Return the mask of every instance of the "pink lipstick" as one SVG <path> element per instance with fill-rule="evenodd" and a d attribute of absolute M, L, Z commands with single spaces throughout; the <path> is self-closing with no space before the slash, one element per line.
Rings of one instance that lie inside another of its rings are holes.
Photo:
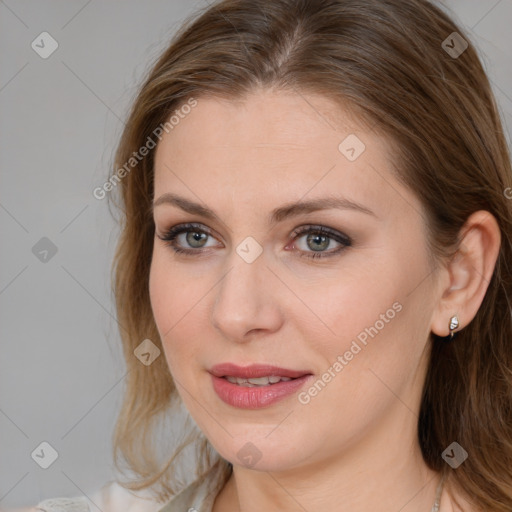
<path fill-rule="evenodd" d="M 269 406 L 295 393 L 309 380 L 312 375 L 310 371 L 291 370 L 270 365 L 256 364 L 243 367 L 230 363 L 224 363 L 212 367 L 210 371 L 214 390 L 222 401 L 236 408 L 249 409 L 257 409 Z"/>

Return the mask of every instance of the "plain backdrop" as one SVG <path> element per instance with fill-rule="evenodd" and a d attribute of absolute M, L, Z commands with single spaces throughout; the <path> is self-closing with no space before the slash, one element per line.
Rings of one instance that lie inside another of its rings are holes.
<path fill-rule="evenodd" d="M 34 505 L 43 498 L 80 495 L 94 491 L 115 475 L 110 454 L 112 430 L 119 406 L 125 373 L 110 289 L 110 268 L 117 232 L 105 200 L 97 200 L 91 192 L 105 181 L 122 124 L 141 78 L 183 20 L 206 3 L 202 1 L 168 0 L 80 0 L 0 0 L 0 224 L 2 233 L 0 279 L 0 508 Z M 479 51 L 490 77 L 509 134 L 512 120 L 512 0 L 449 0 L 444 5 L 465 28 Z M 46 470 L 39 466 L 37 453 L 51 456 L 53 452 L 41 442 L 49 443 L 58 457 Z M 53 43 L 59 46 L 47 59 L 39 54 L 50 51 Z"/>

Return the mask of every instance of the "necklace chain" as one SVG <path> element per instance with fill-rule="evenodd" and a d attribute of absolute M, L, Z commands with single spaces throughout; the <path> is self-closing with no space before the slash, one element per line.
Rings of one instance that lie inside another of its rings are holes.
<path fill-rule="evenodd" d="M 444 476 L 443 476 L 440 481 L 436 490 L 436 495 L 434 503 L 432 507 L 431 512 L 439 512 L 441 493 L 442 495 L 444 480 Z"/>

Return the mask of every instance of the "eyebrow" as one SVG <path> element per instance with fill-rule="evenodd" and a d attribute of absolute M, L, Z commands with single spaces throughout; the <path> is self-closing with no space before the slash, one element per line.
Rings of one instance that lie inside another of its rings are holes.
<path fill-rule="evenodd" d="M 268 223 L 272 225 L 292 217 L 317 211 L 329 209 L 353 210 L 378 218 L 374 212 L 362 204 L 355 202 L 343 197 L 333 196 L 329 196 L 321 198 L 316 198 L 312 200 L 289 203 L 273 210 L 269 216 Z M 212 210 L 200 204 L 178 195 L 170 193 L 165 193 L 153 202 L 153 209 L 162 204 L 169 204 L 177 207 L 191 214 L 199 215 L 211 220 L 222 222 L 218 215 Z"/>

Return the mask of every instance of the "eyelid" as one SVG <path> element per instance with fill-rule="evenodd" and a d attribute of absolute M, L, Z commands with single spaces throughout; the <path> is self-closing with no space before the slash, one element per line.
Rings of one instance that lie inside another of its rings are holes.
<path fill-rule="evenodd" d="M 320 233 L 329 237 L 341 243 L 350 244 L 352 243 L 352 239 L 347 235 L 343 233 L 328 227 L 321 225 L 307 224 L 299 227 L 293 230 L 290 236 L 292 236 L 295 240 L 295 238 L 307 233 Z"/>
<path fill-rule="evenodd" d="M 161 239 L 164 240 L 171 235 L 176 236 L 184 232 L 193 231 L 202 232 L 216 239 L 215 231 L 207 227 L 201 223 L 189 222 L 191 223 L 180 223 L 163 230 L 162 234 L 158 235 L 157 230 L 155 230 L 155 234 Z"/>

